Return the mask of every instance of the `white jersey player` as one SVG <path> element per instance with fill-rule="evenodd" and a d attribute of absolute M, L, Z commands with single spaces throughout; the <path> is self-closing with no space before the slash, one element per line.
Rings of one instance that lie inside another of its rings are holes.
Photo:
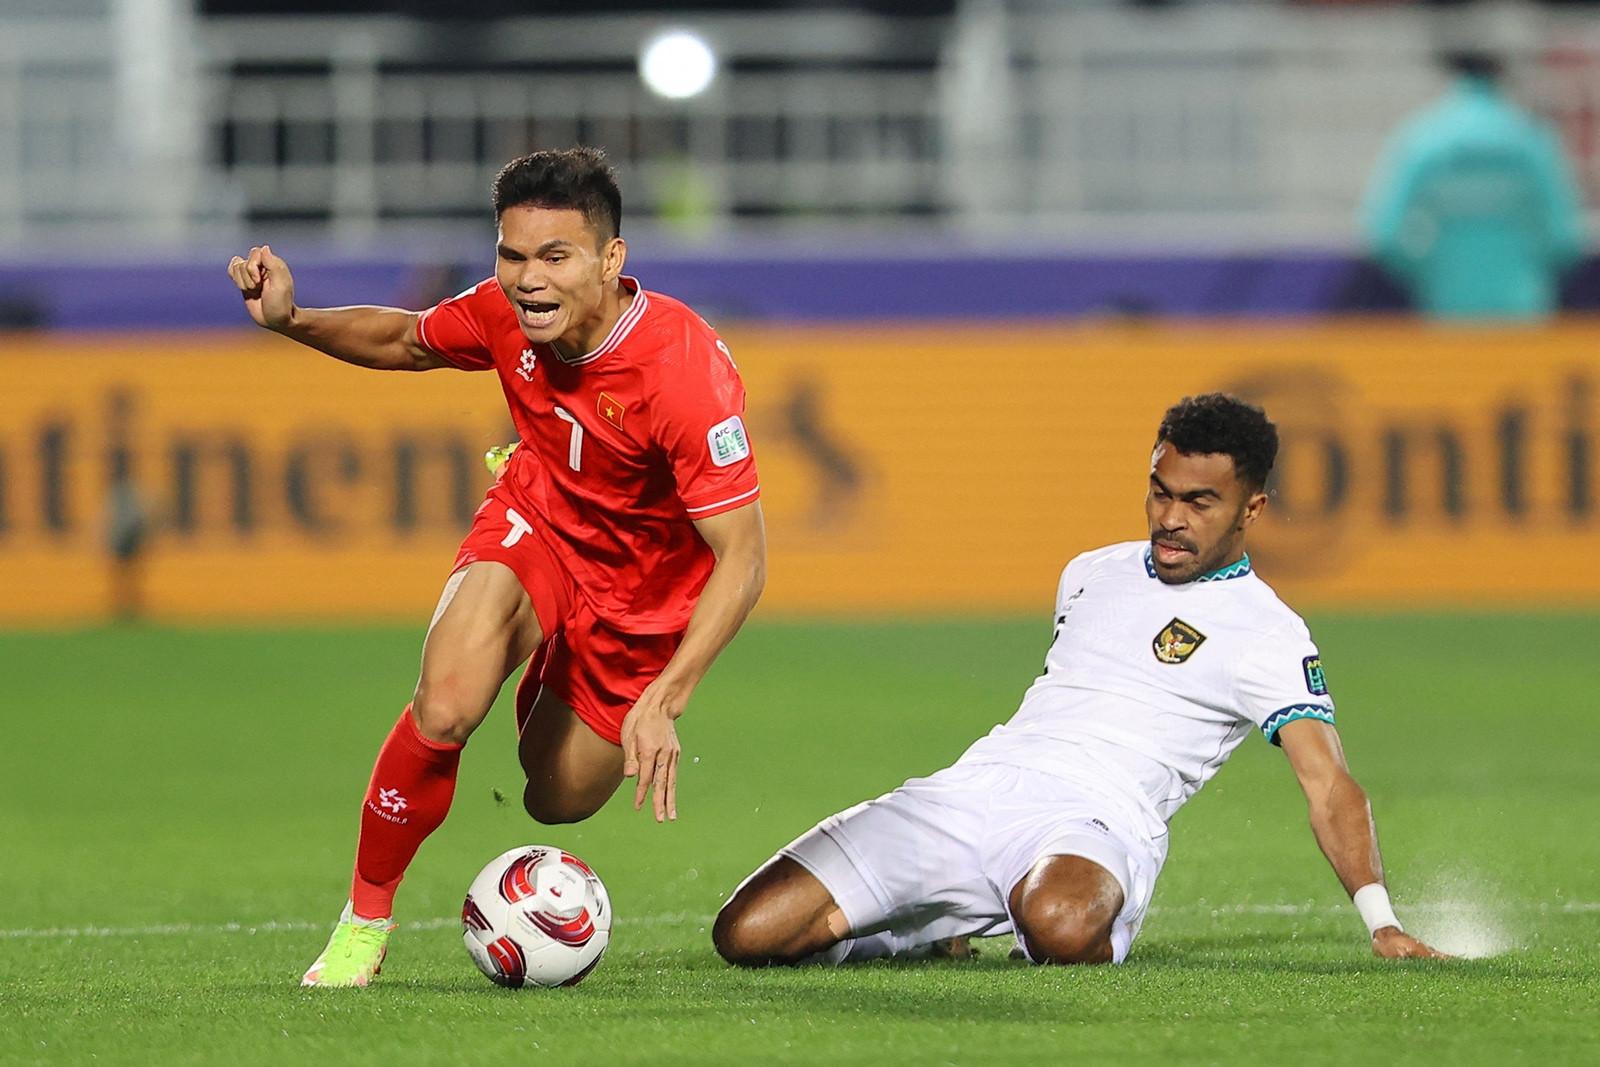
<path fill-rule="evenodd" d="M 1440 955 L 1402 931 L 1384 888 L 1377 838 L 1366 796 L 1345 765 L 1320 656 L 1304 623 L 1253 571 L 1244 538 L 1268 502 L 1264 487 L 1277 452 L 1277 432 L 1261 410 L 1222 394 L 1185 399 L 1167 412 L 1157 435 L 1146 502 L 1150 538 L 1084 553 L 1067 564 L 1058 587 L 1054 635 L 1044 668 L 1013 717 L 979 740 L 952 766 L 822 821 L 745 880 L 719 914 L 712 937 L 728 961 L 749 966 L 934 953 L 973 936 L 1013 932 L 1027 957 L 1041 963 L 1121 962 L 1139 931 L 1167 852 L 1167 822 L 1253 731 L 1282 747 L 1307 797 L 1315 838 L 1366 922 L 1375 954 L 1394 958 Z"/>

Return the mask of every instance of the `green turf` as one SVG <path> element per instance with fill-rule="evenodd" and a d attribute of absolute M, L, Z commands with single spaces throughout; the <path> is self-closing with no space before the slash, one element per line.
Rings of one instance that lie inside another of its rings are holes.
<path fill-rule="evenodd" d="M 1398 907 L 1414 932 L 1495 955 L 1447 964 L 1384 964 L 1368 957 L 1362 929 L 1306 831 L 1303 804 L 1280 753 L 1254 738 L 1175 822 L 1172 853 L 1133 959 L 1121 968 L 1042 970 L 1007 961 L 998 941 L 975 963 L 740 973 L 720 965 L 708 942 L 709 917 L 740 876 L 820 816 L 941 765 L 1010 709 L 1037 667 L 1048 635 L 1040 620 L 892 625 L 753 624 L 703 687 L 682 727 L 686 751 L 678 825 L 656 826 L 618 802 L 580 827 L 540 828 L 494 793 L 520 794 L 506 708 L 498 709 L 469 748 L 452 819 L 425 847 L 399 898 L 403 922 L 380 985 L 365 991 L 302 991 L 294 985 L 343 901 L 359 797 L 377 743 L 410 692 L 420 635 L 403 630 L 191 631 L 143 629 L 0 637 L 0 1064 L 386 1064 L 532 1062 L 543 1053 L 604 1063 L 1063 1063 L 1078 1057 L 1195 1062 L 1575 1063 L 1600 1061 L 1600 841 L 1588 809 L 1600 753 L 1593 678 L 1600 617 L 1315 619 L 1352 764 L 1374 800 Z M 588 859 L 608 882 L 618 917 L 612 950 L 593 978 L 573 991 L 515 993 L 492 988 L 472 968 L 450 923 L 471 874 L 493 854 L 528 840 L 562 844 Z"/>

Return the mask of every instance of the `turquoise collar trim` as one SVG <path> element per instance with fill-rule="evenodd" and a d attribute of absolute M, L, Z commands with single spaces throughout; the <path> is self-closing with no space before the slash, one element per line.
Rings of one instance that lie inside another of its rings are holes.
<path fill-rule="evenodd" d="M 1211 582 L 1228 580 L 1243 577 L 1252 573 L 1253 567 L 1248 552 L 1239 560 L 1193 580 L 1197 582 Z M 1146 546 L 1143 557 L 1147 575 L 1151 578 L 1156 578 L 1157 574 L 1153 559 L 1151 547 Z"/>
<path fill-rule="evenodd" d="M 1222 581 L 1246 576 L 1252 573 L 1252 563 L 1247 553 L 1242 558 L 1234 563 L 1202 576 L 1194 580 L 1201 582 Z"/>

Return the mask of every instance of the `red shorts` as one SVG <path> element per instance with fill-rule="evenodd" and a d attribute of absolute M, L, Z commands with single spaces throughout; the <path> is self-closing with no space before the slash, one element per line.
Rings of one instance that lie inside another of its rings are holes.
<path fill-rule="evenodd" d="M 519 717 L 527 711 L 520 706 L 522 693 L 534 691 L 533 679 L 562 699 L 597 735 L 614 744 L 620 744 L 623 719 L 646 687 L 660 674 L 682 641 L 683 632 L 641 635 L 623 632 L 599 617 L 579 591 L 568 569 L 532 527 L 539 520 L 517 504 L 500 483 L 494 484 L 474 517 L 472 526 L 459 550 L 451 573 L 479 560 L 500 562 L 515 572 L 533 603 L 544 641 L 533 655 L 519 691 Z"/>

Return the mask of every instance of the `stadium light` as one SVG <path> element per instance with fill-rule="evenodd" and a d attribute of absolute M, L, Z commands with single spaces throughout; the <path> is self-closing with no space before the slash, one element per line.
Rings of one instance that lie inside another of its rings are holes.
<path fill-rule="evenodd" d="M 640 53 L 639 73 L 647 88 L 658 95 L 670 99 L 687 99 L 703 93 L 714 80 L 717 70 L 717 58 L 709 44 L 697 34 L 687 30 L 673 30 L 658 35 L 646 43 Z"/>

